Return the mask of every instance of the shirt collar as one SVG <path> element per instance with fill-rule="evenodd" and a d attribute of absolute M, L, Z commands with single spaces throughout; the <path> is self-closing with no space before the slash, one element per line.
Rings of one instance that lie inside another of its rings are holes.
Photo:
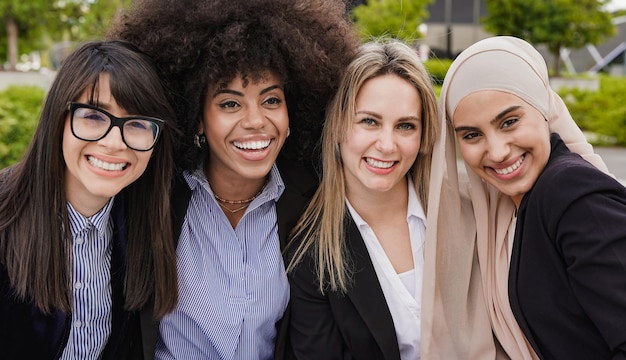
<path fill-rule="evenodd" d="M 94 226 L 100 234 L 105 234 L 107 229 L 109 217 L 114 199 L 112 196 L 102 209 L 93 215 L 88 217 L 84 216 L 74 209 L 72 205 L 67 201 L 68 214 L 70 219 L 70 225 L 71 233 L 73 237 L 82 232 L 88 230 Z"/>
<path fill-rule="evenodd" d="M 409 175 L 407 183 L 408 185 L 408 200 L 407 217 L 407 221 L 411 217 L 416 217 L 426 223 L 426 215 L 420 200 L 417 195 L 413 181 Z"/>
<path fill-rule="evenodd" d="M 264 202 L 270 200 L 276 201 L 282 194 L 285 188 L 284 184 L 277 167 L 274 163 L 268 175 L 267 182 L 259 198 Z M 203 186 L 213 197 L 213 193 L 202 167 L 202 165 L 191 172 L 185 171 L 183 174 L 192 192 L 196 189 L 197 186 Z"/>

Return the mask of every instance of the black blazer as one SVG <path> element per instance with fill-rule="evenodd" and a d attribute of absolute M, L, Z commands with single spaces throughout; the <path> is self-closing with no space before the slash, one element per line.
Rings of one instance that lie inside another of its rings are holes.
<path fill-rule="evenodd" d="M 280 174 L 285 186 L 285 190 L 277 202 L 276 207 L 278 226 L 278 232 L 281 249 L 285 249 L 289 237 L 289 233 L 296 224 L 317 187 L 318 182 L 317 177 L 312 169 L 286 163 L 279 165 Z M 179 174 L 175 179 L 171 196 L 173 231 L 174 239 L 178 241 L 191 196 L 191 192 L 183 175 Z M 148 306 L 141 311 L 141 331 L 142 353 L 135 354 L 135 359 L 153 359 L 155 350 L 158 333 L 159 322 L 153 319 L 152 306 Z M 285 321 L 277 323 L 277 337 L 275 349 L 275 359 L 282 359 L 287 345 L 287 335 Z"/>
<path fill-rule="evenodd" d="M 509 275 L 509 293 L 512 310 L 521 328 L 541 359 L 626 359 L 626 189 L 615 180 L 604 174 L 575 154 L 571 153 L 557 135 L 553 135 L 551 156 L 546 167 L 533 187 L 523 198 L 519 209 Z"/>
<path fill-rule="evenodd" d="M 70 331 L 71 321 L 71 314 L 58 311 L 54 311 L 50 314 L 41 313 L 33 303 L 16 298 L 11 287 L 5 267 L 0 264 L 0 359 L 58 359 L 66 346 Z M 115 198 L 110 214 L 114 224 L 113 228 L 111 266 L 112 310 L 112 327 L 108 342 L 103 351 L 101 358 L 114 360 L 130 358 L 132 338 L 138 331 L 139 320 L 136 312 L 129 312 L 124 309 L 124 302 L 123 287 L 126 264 L 127 235 L 124 196 L 121 192 Z"/>
<path fill-rule="evenodd" d="M 354 271 L 351 285 L 347 294 L 327 291 L 322 295 L 318 288 L 318 280 L 315 262 L 311 256 L 306 256 L 295 271 L 290 277 L 291 297 L 290 339 L 293 352 L 290 356 L 299 359 L 361 359 L 365 360 L 378 359 L 401 359 L 393 321 L 366 246 L 354 221 L 348 213 L 346 218 L 347 230 L 345 237 L 347 253 L 351 260 Z"/>

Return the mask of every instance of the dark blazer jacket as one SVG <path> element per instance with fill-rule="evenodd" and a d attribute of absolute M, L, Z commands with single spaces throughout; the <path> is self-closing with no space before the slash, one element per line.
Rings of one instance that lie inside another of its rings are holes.
<path fill-rule="evenodd" d="M 318 182 L 317 177 L 312 169 L 286 163 L 280 163 L 279 168 L 280 174 L 285 186 L 285 190 L 277 202 L 276 206 L 278 225 L 278 232 L 281 249 L 285 249 L 289 237 L 289 233 L 296 224 L 317 187 Z M 173 187 L 171 201 L 174 239 L 178 241 L 191 196 L 191 192 L 183 175 L 179 174 L 176 178 Z M 153 359 L 155 350 L 159 323 L 152 317 L 152 306 L 147 306 L 141 313 L 141 323 L 142 353 L 135 354 L 135 359 Z M 287 327 L 285 321 L 281 321 L 277 326 L 277 337 L 275 349 L 275 359 L 282 359 L 287 345 Z"/>
<path fill-rule="evenodd" d="M 0 359 L 58 359 L 66 346 L 70 331 L 71 321 L 71 314 L 58 311 L 46 315 L 40 312 L 32 302 L 16 299 L 11 288 L 5 266 L 0 265 Z M 107 344 L 102 355 L 102 359 L 118 360 L 128 358 L 132 341 L 131 337 L 138 332 L 139 319 L 137 313 L 124 311 L 123 285 L 125 270 L 125 262 L 127 243 L 127 235 L 123 195 L 119 194 L 115 199 L 111 213 L 114 224 L 112 243 L 111 273 L 112 299 L 112 331 Z"/>
<path fill-rule="evenodd" d="M 599 171 L 576 154 L 571 153 L 557 135 L 553 135 L 551 156 L 546 167 L 533 187 L 523 198 L 519 209 L 509 275 L 509 293 L 511 306 L 518 323 L 539 356 L 544 359 L 626 359 L 626 189 L 615 180 Z"/>
<path fill-rule="evenodd" d="M 328 291 L 323 296 L 318 289 L 317 272 L 315 262 L 311 256 L 306 256 L 295 271 L 290 277 L 291 291 L 291 301 L 290 338 L 293 351 L 290 357 L 300 359 L 361 359 L 365 360 L 400 359 L 399 349 L 393 321 L 366 246 L 355 223 L 348 214 L 346 218 L 346 246 L 354 271 L 351 286 L 346 294 Z"/>

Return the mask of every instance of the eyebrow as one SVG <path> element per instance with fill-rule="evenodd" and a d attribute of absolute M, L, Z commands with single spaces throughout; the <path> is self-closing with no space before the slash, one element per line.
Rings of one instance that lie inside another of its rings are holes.
<path fill-rule="evenodd" d="M 110 103 L 106 102 L 102 102 L 98 100 L 94 100 L 93 102 L 88 102 L 88 104 L 99 108 L 105 110 L 109 111 L 112 109 L 112 105 Z"/>
<path fill-rule="evenodd" d="M 514 105 L 507 108 L 499 113 L 491 120 L 490 119 L 490 124 L 493 124 L 500 121 L 504 118 L 511 112 L 519 109 L 522 107 L 519 105 Z M 468 126 L 460 126 L 453 128 L 455 132 L 471 130 L 476 130 L 477 128 L 478 127 Z"/>
<path fill-rule="evenodd" d="M 490 122 L 490 124 L 500 121 L 505 117 L 511 112 L 517 110 L 522 107 L 519 105 L 513 105 L 506 109 L 501 112 L 493 118 Z"/>
<path fill-rule="evenodd" d="M 220 89 L 215 92 L 212 97 L 214 98 L 220 94 L 231 94 L 237 96 L 243 97 L 245 95 L 241 92 L 229 89 Z M 275 89 L 281 89 L 282 91 L 282 87 L 279 85 L 273 85 L 261 90 L 260 95 L 263 95 Z"/>
<path fill-rule="evenodd" d="M 421 121 L 419 117 L 417 116 L 410 115 L 408 116 L 404 116 L 397 119 L 395 120 L 398 121 L 409 121 L 407 120 Z M 365 114 L 374 117 L 378 119 L 382 118 L 382 116 L 376 113 L 364 110 L 360 111 L 357 111 L 356 114 Z"/>

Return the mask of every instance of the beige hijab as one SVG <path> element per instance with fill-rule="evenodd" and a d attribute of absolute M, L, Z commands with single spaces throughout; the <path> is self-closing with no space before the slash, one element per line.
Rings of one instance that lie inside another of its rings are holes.
<path fill-rule="evenodd" d="M 515 208 L 511 200 L 483 181 L 469 169 L 457 171 L 455 136 L 451 123 L 451 118 L 460 100 L 472 92 L 483 90 L 499 90 L 517 95 L 539 110 L 549 122 L 551 131 L 558 132 L 571 151 L 578 153 L 601 170 L 607 172 L 606 166 L 587 141 L 571 117 L 562 100 L 550 87 L 546 64 L 541 55 L 527 42 L 513 37 L 499 36 L 480 41 L 463 51 L 450 68 L 446 76 L 441 93 L 442 114 L 440 124 L 440 137 L 435 145 L 429 195 L 422 308 L 422 352 L 424 359 L 537 359 L 536 355 L 517 324 L 510 308 L 508 296 L 508 265 L 507 238 Z"/>

